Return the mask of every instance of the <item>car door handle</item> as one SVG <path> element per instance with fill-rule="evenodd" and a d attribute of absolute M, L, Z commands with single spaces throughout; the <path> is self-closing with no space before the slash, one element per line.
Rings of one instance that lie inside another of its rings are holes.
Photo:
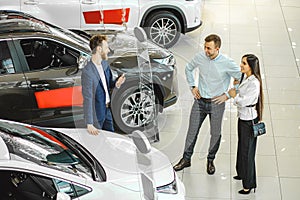
<path fill-rule="evenodd" d="M 39 2 L 35 0 L 28 0 L 30 1 L 25 1 L 24 4 L 29 5 L 37 5 Z"/>
<path fill-rule="evenodd" d="M 91 5 L 92 4 L 96 4 L 96 1 L 90 0 L 83 0 L 82 3 L 82 4 L 86 4 Z"/>
<path fill-rule="evenodd" d="M 49 86 L 51 84 L 44 83 L 46 84 L 30 84 L 30 87 L 33 88 L 44 88 Z"/>

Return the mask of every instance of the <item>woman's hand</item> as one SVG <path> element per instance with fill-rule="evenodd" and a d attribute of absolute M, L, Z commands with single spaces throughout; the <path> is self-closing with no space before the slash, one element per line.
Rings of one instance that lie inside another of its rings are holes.
<path fill-rule="evenodd" d="M 236 97 L 237 93 L 235 88 L 231 88 L 228 92 L 228 93 L 232 98 Z"/>

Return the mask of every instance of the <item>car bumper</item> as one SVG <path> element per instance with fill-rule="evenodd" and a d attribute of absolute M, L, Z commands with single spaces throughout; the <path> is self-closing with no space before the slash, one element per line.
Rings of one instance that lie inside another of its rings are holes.
<path fill-rule="evenodd" d="M 175 172 L 176 176 L 177 187 L 178 191 L 177 194 L 171 194 L 157 193 L 158 200 L 185 200 L 185 187 L 181 180 L 178 177 L 176 173 Z"/>
<path fill-rule="evenodd" d="M 188 28 L 186 28 L 185 33 L 190 32 L 197 29 L 198 28 L 202 25 L 202 21 L 201 20 L 200 24 L 194 27 Z"/>

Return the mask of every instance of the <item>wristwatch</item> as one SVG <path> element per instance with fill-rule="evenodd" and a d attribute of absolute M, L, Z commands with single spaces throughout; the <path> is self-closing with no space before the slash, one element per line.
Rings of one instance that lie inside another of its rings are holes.
<path fill-rule="evenodd" d="M 196 86 L 190 86 L 190 90 L 194 89 Z"/>

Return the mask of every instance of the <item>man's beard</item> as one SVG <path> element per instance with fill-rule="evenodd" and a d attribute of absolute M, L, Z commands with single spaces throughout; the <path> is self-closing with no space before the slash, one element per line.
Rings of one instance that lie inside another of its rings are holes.
<path fill-rule="evenodd" d="M 102 60 L 108 60 L 108 56 L 104 54 L 101 55 Z"/>

